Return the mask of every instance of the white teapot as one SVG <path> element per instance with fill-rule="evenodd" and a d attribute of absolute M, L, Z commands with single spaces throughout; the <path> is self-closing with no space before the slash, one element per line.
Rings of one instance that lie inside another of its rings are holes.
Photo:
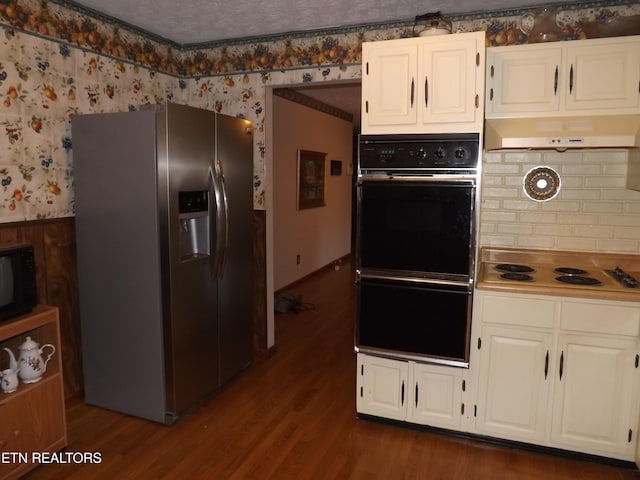
<path fill-rule="evenodd" d="M 12 351 L 7 348 L 3 349 L 9 353 L 11 358 L 10 363 L 10 369 L 15 371 L 17 369 L 19 378 L 24 383 L 34 383 L 40 380 L 46 369 L 46 365 L 56 351 L 55 347 L 50 344 L 46 344 L 40 347 L 38 343 L 32 340 L 31 337 L 27 337 L 23 344 L 19 346 L 20 353 L 17 363 Z M 45 348 L 49 348 L 52 350 L 45 361 L 41 356 Z"/>

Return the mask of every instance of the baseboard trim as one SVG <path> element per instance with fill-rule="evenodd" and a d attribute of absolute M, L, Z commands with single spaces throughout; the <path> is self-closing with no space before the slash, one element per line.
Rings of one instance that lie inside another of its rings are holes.
<path fill-rule="evenodd" d="M 257 363 L 273 358 L 277 352 L 276 344 L 272 346 L 267 348 L 260 348 L 254 347 L 254 361 Z"/>
<path fill-rule="evenodd" d="M 330 262 L 324 266 L 314 271 L 275 291 L 274 296 L 284 291 L 290 290 L 313 277 L 322 273 L 328 270 L 334 269 L 336 265 L 344 264 L 348 262 L 351 256 L 351 253 L 345 255 Z"/>

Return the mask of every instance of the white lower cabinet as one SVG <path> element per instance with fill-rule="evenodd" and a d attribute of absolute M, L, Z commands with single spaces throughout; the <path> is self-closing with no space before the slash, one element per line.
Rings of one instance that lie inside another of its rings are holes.
<path fill-rule="evenodd" d="M 462 369 L 458 368 L 416 363 L 411 362 L 410 395 L 410 404 L 407 414 L 407 420 L 413 423 L 455 429 L 460 428 L 463 411 L 462 393 L 463 389 Z"/>
<path fill-rule="evenodd" d="M 636 340 L 561 334 L 558 339 L 560 363 L 556 371 L 551 441 L 558 446 L 571 447 L 595 454 L 633 458 L 638 433 L 636 424 L 638 405 L 635 399 L 634 390 L 637 375 L 635 365 L 638 348 Z"/>
<path fill-rule="evenodd" d="M 442 428 L 459 429 L 463 415 L 463 373 L 464 369 L 377 357 L 358 353 L 357 358 L 357 397 L 356 406 L 358 413 Z"/>
<path fill-rule="evenodd" d="M 638 441 L 639 385 L 639 358 L 640 304 L 598 301 L 529 295 L 477 292 L 475 296 L 474 322 L 479 322 L 478 355 L 480 366 L 478 378 L 475 433 L 619 459 L 633 461 Z M 531 327 L 522 325 L 522 316 L 538 311 L 545 318 L 536 318 Z"/>
<path fill-rule="evenodd" d="M 549 400 L 551 380 L 550 375 L 551 350 L 554 338 L 549 332 L 533 331 L 520 328 L 510 328 L 487 326 L 482 329 L 480 364 L 480 382 L 478 388 L 476 428 L 478 432 L 518 441 L 531 442 L 542 442 L 545 438 L 547 405 Z"/>
<path fill-rule="evenodd" d="M 408 401 L 407 397 L 409 364 L 406 362 L 358 354 L 357 359 L 357 395 L 356 406 L 358 412 L 391 419 L 406 420 Z"/>

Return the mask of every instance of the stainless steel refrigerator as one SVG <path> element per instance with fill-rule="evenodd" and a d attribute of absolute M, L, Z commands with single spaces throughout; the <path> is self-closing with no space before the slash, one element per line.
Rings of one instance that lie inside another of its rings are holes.
<path fill-rule="evenodd" d="M 72 121 L 76 229 L 85 402 L 89 404 L 169 424 L 251 363 L 253 350 L 252 232 L 253 228 L 252 167 L 252 125 L 249 121 L 191 107 L 171 104 L 146 107 L 134 112 L 78 115 Z"/>

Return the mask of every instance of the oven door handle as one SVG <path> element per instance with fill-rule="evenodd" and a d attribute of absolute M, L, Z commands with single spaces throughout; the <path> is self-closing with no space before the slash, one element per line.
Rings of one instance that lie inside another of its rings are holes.
<path fill-rule="evenodd" d="M 387 175 L 376 174 L 378 175 L 365 174 L 360 176 L 359 183 L 366 182 L 387 182 L 391 181 L 396 182 L 421 182 L 426 183 L 453 182 L 471 185 L 475 185 L 477 179 L 477 175 L 465 174 L 442 174 L 425 176 L 407 175 L 395 175 L 391 174 Z"/>
<path fill-rule="evenodd" d="M 365 273 L 358 272 L 357 279 L 362 279 L 385 280 L 406 283 L 412 283 L 424 285 L 451 286 L 456 286 L 460 287 L 471 288 L 473 281 L 471 278 L 463 280 L 440 279 L 436 278 L 415 277 L 407 276 L 403 276 L 385 275 Z"/>

